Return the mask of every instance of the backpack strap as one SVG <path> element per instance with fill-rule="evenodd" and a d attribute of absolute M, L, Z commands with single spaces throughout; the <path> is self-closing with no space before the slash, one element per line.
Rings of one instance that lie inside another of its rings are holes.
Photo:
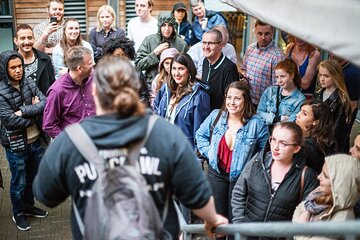
<path fill-rule="evenodd" d="M 145 137 L 141 140 L 133 144 L 132 145 L 128 150 L 128 159 L 130 164 L 134 166 L 137 164 L 141 149 L 144 146 L 148 139 L 150 135 L 154 125 L 159 116 L 156 115 L 151 115 L 149 118 L 146 132 Z"/>
<path fill-rule="evenodd" d="M 302 170 L 300 185 L 300 199 L 299 197 L 300 201 L 299 202 L 303 201 L 302 200 L 302 199 L 304 192 L 305 176 L 306 171 L 308 167 L 306 164 Z"/>
<path fill-rule="evenodd" d="M 65 128 L 65 132 L 66 132 L 70 139 L 78 150 L 86 160 L 95 165 L 99 172 L 101 172 L 105 169 L 104 164 L 104 160 L 99 156 L 97 148 L 89 136 L 80 124 L 76 123 Z M 129 153 L 129 160 L 132 165 L 134 165 L 138 158 L 140 153 L 140 150 L 147 140 L 156 121 L 158 117 L 157 115 L 151 115 L 149 119 L 146 134 L 144 138 L 139 142 L 134 145 L 131 149 Z M 79 229 L 82 235 L 84 234 L 84 229 L 85 229 L 83 221 L 81 217 L 78 208 L 73 200 L 73 204 L 74 213 Z"/>

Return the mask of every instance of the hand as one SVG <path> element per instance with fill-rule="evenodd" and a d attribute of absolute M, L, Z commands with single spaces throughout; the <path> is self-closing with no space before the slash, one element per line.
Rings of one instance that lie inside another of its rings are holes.
<path fill-rule="evenodd" d="M 46 27 L 44 33 L 45 31 L 47 35 L 49 35 L 56 31 L 57 31 L 57 30 L 59 27 L 57 23 L 58 22 L 53 22 L 51 23 Z"/>
<path fill-rule="evenodd" d="M 19 110 L 14 113 L 16 116 L 22 116 L 22 114 L 21 110 Z"/>
<path fill-rule="evenodd" d="M 38 96 L 34 96 L 36 97 L 32 97 L 32 103 L 33 105 L 39 103 L 40 101 Z"/>
<path fill-rule="evenodd" d="M 166 42 L 159 45 L 159 46 L 154 49 L 155 56 L 156 54 L 157 56 L 161 54 L 162 52 L 163 51 L 171 46 L 168 45 L 170 44 Z"/>
<path fill-rule="evenodd" d="M 205 221 L 205 230 L 207 235 L 211 238 L 215 237 L 215 232 L 214 234 L 213 229 L 222 224 L 228 224 L 228 219 L 221 215 L 217 214 L 216 217 L 216 221 L 212 223 Z M 216 234 L 216 237 L 220 237 L 224 235 L 222 234 Z"/>

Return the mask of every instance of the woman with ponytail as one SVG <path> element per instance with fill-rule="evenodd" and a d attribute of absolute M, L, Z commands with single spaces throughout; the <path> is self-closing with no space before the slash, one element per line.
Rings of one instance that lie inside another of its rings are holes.
<path fill-rule="evenodd" d="M 151 112 L 146 110 L 144 103 L 140 102 L 139 91 L 140 85 L 137 72 L 130 61 L 116 56 L 104 56 L 99 61 L 95 69 L 92 92 L 96 106 L 96 116 L 85 119 L 80 125 L 96 146 L 99 157 L 98 161 L 102 161 L 107 172 L 125 165 L 129 165 L 128 149 L 134 144 L 144 140 L 135 164 L 138 171 L 144 178 L 146 182 L 146 187 L 155 203 L 160 216 L 164 217 L 162 230 L 171 234 L 173 240 L 179 237 L 179 226 L 175 207 L 170 198 L 174 195 L 185 207 L 193 209 L 195 214 L 205 221 L 205 228 L 211 238 L 215 234 L 210 231 L 220 224 L 227 223 L 227 219 L 217 214 L 215 210 L 214 201 L 204 175 L 199 167 L 194 167 L 196 163 L 196 155 L 181 130 L 159 117 L 153 117 Z M 47 149 L 41 162 L 33 187 L 34 193 L 39 201 L 50 207 L 55 207 L 71 195 L 73 201 L 72 216 L 83 218 L 95 181 L 105 175 L 99 175 L 99 165 L 89 163 L 81 154 L 69 138 L 68 129 L 58 136 Z M 83 239 L 75 217 L 72 220 L 73 239 Z M 163 239 L 158 234 L 150 235 L 155 239 Z M 152 129 L 148 128 L 148 122 L 154 120 Z M 119 225 L 114 225 L 110 228 L 117 228 Z M 141 223 L 147 218 L 142 218 Z M 140 209 L 134 208 L 134 212 Z"/>

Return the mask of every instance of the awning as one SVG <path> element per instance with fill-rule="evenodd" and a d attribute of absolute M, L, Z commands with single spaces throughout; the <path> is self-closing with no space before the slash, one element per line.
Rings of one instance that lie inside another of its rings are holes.
<path fill-rule="evenodd" d="M 360 0 L 266 0 L 220 0 L 254 17 L 270 24 L 277 28 L 290 33 L 314 45 L 331 52 L 360 66 Z"/>

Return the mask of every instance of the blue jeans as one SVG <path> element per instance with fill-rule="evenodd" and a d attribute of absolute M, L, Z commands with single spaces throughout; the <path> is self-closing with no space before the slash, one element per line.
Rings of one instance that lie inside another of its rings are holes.
<path fill-rule="evenodd" d="M 6 157 L 9 163 L 11 173 L 10 192 L 11 201 L 12 205 L 12 209 L 13 215 L 18 215 L 23 213 L 23 210 L 31 208 L 34 206 L 34 196 L 32 190 L 32 184 L 35 177 L 37 173 L 40 162 L 45 150 L 41 145 L 39 139 L 33 143 L 27 145 L 25 150 L 21 151 L 13 151 L 9 148 L 5 148 Z"/>

